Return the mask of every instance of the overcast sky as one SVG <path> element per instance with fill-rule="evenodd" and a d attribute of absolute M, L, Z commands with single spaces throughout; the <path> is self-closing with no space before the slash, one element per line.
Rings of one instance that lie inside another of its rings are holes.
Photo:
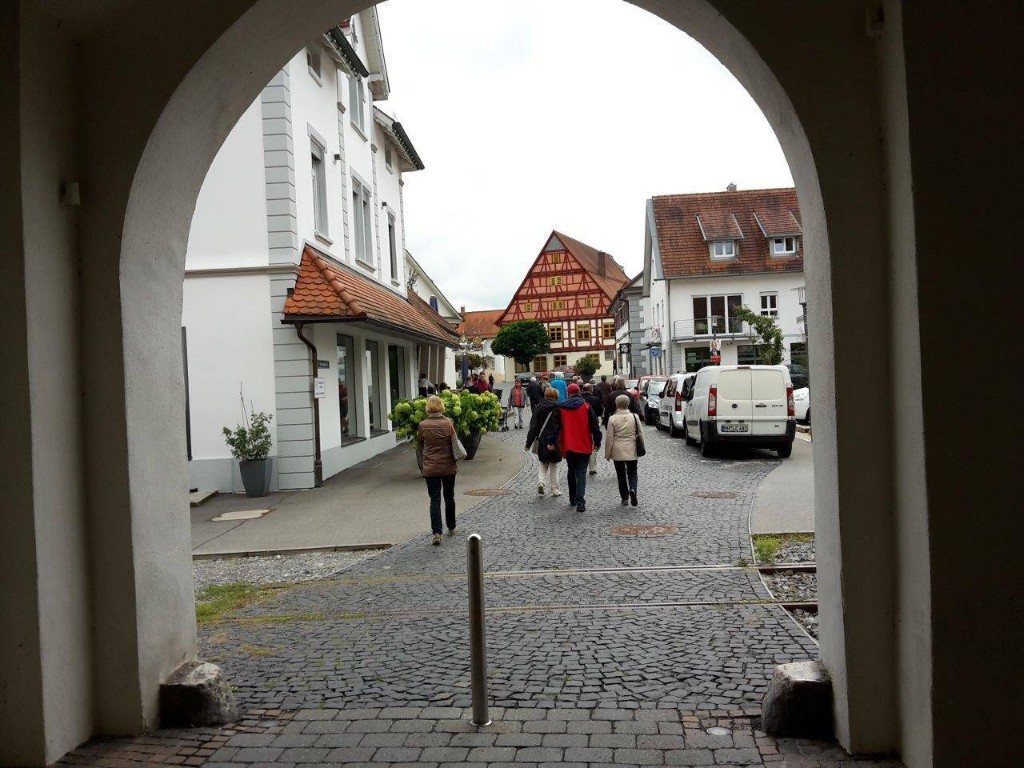
<path fill-rule="evenodd" d="M 454 305 L 472 310 L 504 308 L 553 228 L 613 255 L 632 278 L 643 266 L 644 203 L 651 195 L 722 190 L 731 181 L 746 189 L 792 185 L 792 179 L 777 140 L 757 106 L 730 73 L 701 46 L 669 24 L 621 0 L 523 0 L 501 4 L 476 0 L 390 0 L 378 7 L 392 94 L 381 106 L 403 123 L 427 169 L 405 175 L 406 245 Z"/>

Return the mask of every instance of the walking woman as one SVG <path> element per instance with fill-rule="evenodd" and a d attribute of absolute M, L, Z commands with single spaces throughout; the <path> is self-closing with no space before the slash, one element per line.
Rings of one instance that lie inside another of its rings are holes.
<path fill-rule="evenodd" d="M 450 537 L 456 533 L 456 510 L 454 492 L 457 468 L 451 442 L 456 438 L 455 426 L 445 415 L 445 406 L 440 397 L 434 395 L 427 399 L 426 407 L 427 417 L 420 422 L 417 430 L 418 450 L 421 472 L 426 481 L 430 502 L 430 515 L 433 545 L 440 545 L 442 538 L 441 500 L 443 494 L 445 509 L 445 519 Z"/>
<path fill-rule="evenodd" d="M 613 461 L 622 505 L 630 504 L 634 507 L 638 505 L 637 491 L 638 483 L 638 444 L 643 447 L 643 435 L 641 431 L 639 418 L 630 409 L 631 397 L 627 394 L 620 394 L 615 398 L 616 411 L 608 420 L 605 441 L 605 459 Z"/>
<path fill-rule="evenodd" d="M 538 443 L 536 452 L 540 463 L 538 473 L 538 494 L 543 496 L 547 487 L 550 491 L 552 497 L 562 496 L 558 486 L 558 465 L 562 458 L 559 442 L 559 435 L 561 428 L 561 416 L 558 406 L 558 391 L 552 387 L 545 390 L 544 397 L 533 411 L 530 425 L 526 440 L 526 450 L 530 451 L 534 440 Z"/>

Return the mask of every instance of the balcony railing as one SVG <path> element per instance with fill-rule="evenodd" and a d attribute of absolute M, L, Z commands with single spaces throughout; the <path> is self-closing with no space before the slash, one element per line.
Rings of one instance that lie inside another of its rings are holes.
<path fill-rule="evenodd" d="M 705 338 L 732 338 L 751 337 L 756 335 L 750 325 L 737 318 L 717 316 L 690 320 L 678 320 L 673 322 L 673 340 L 681 340 Z"/>

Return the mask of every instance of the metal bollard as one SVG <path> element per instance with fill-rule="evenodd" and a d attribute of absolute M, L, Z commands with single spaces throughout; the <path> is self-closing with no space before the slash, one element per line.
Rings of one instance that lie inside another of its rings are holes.
<path fill-rule="evenodd" d="M 485 726 L 491 724 L 488 705 L 486 648 L 481 537 L 477 534 L 471 534 L 467 540 L 467 562 L 471 658 L 472 724 L 479 726 Z"/>

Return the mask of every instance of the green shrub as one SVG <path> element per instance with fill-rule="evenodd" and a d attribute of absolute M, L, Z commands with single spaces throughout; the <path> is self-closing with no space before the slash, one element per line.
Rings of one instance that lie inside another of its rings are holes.
<path fill-rule="evenodd" d="M 458 392 L 451 390 L 446 390 L 438 395 L 445 404 L 445 415 L 452 420 L 459 435 L 466 436 L 475 430 L 482 432 L 494 431 L 498 429 L 502 407 L 497 397 L 492 393 L 474 394 L 467 391 Z M 414 400 L 400 400 L 388 417 L 394 424 L 397 437 L 415 439 L 419 423 L 426 418 L 426 398 L 419 397 Z"/>

